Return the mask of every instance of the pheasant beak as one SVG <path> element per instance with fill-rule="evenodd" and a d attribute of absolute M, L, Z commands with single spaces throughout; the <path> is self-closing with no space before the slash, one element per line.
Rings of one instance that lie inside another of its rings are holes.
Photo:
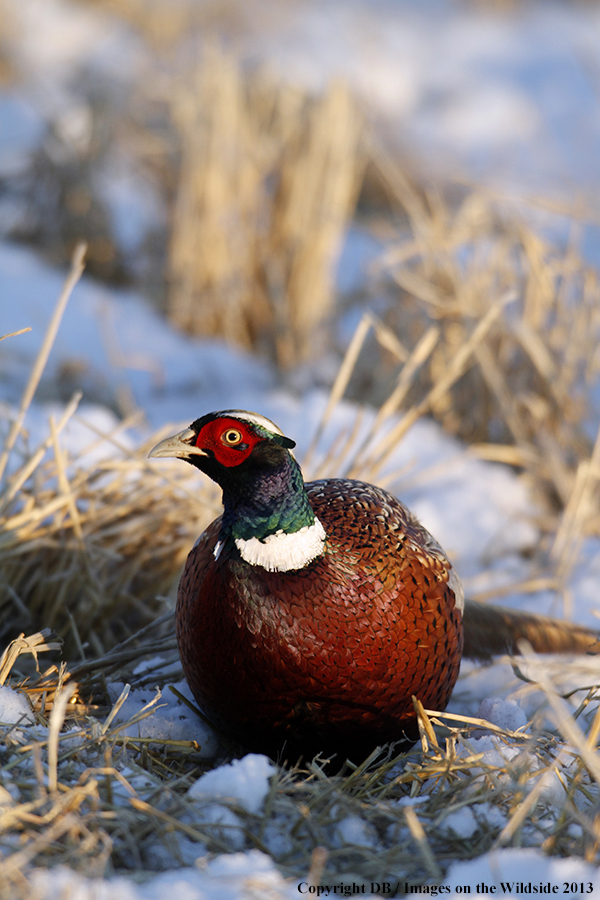
<path fill-rule="evenodd" d="M 209 455 L 194 444 L 198 434 L 189 428 L 181 432 L 165 439 L 157 444 L 148 454 L 148 458 L 174 457 L 186 460 L 195 455 L 205 457 Z"/>

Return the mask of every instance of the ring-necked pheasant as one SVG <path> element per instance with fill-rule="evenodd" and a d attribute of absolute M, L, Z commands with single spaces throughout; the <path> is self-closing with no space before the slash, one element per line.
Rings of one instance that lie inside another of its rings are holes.
<path fill-rule="evenodd" d="M 176 615 L 177 635 L 184 672 L 194 696 L 210 720 L 224 732 L 252 749 L 288 758 L 322 752 L 360 761 L 376 746 L 388 742 L 414 743 L 418 736 L 413 694 L 428 708 L 445 709 L 457 678 L 465 641 L 465 653 L 478 658 L 512 650 L 518 637 L 527 637 L 538 651 L 586 650 L 596 643 L 597 635 L 585 629 L 465 601 L 459 579 L 440 546 L 399 500 L 376 486 L 345 479 L 326 479 L 306 484 L 290 449 L 296 445 L 269 420 L 250 411 L 228 410 L 202 416 L 186 430 L 157 444 L 150 457 L 180 457 L 203 471 L 222 488 L 224 513 L 204 531 L 189 555 L 179 588 Z"/>

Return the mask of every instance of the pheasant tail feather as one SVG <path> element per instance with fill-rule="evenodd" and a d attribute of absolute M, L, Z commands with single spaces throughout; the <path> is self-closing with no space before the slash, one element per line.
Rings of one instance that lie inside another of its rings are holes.
<path fill-rule="evenodd" d="M 513 611 L 505 608 L 466 600 L 464 612 L 464 648 L 463 655 L 468 658 L 487 660 L 498 655 L 519 653 L 518 642 L 523 639 L 528 641 L 537 653 L 563 653 L 600 654 L 600 632 L 577 625 L 543 616 Z"/>

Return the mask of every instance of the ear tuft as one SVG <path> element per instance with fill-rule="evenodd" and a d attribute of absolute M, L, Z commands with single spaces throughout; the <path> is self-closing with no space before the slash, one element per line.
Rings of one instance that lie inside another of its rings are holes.
<path fill-rule="evenodd" d="M 292 449 L 296 446 L 296 442 L 289 438 L 282 435 L 271 435 L 271 439 L 277 443 L 281 446 L 287 449 Z"/>

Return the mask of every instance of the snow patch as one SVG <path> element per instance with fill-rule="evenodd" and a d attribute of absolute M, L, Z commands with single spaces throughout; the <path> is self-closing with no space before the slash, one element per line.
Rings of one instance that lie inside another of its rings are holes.
<path fill-rule="evenodd" d="M 348 816 L 337 824 L 335 831 L 335 835 L 340 845 L 352 845 L 364 847 L 373 847 L 377 846 L 378 840 L 377 834 L 373 826 L 357 816 Z"/>
<path fill-rule="evenodd" d="M 508 731 L 516 731 L 526 725 L 527 721 L 527 717 L 519 704 L 512 700 L 505 700 L 495 697 L 483 698 L 479 706 L 476 717 L 484 719 L 495 725 Z"/>
<path fill-rule="evenodd" d="M 153 738 L 157 740 L 196 741 L 199 746 L 199 758 L 212 759 L 216 756 L 218 748 L 218 740 L 214 732 L 186 705 L 180 701 L 173 692 L 166 687 L 157 705 L 148 716 L 135 723 L 120 730 L 121 734 L 134 737 Z M 127 698 L 120 708 L 114 720 L 114 724 L 125 723 L 139 713 L 155 699 L 155 692 L 147 689 L 132 689 Z M 109 687 L 113 700 L 117 699 L 125 685 L 112 683 Z M 186 697 L 191 698 L 188 686 L 184 681 L 173 686 Z"/>
<path fill-rule="evenodd" d="M 63 866 L 33 869 L 29 877 L 36 900 L 57 900 L 68 897 L 72 900 L 163 900 L 168 896 L 176 897 L 180 900 L 243 900 L 250 897 L 276 897 L 280 900 L 291 900 L 299 895 L 296 886 L 285 880 L 269 857 L 258 850 L 251 850 L 245 853 L 224 854 L 194 867 L 173 869 L 152 877 L 142 884 L 136 884 L 121 876 L 106 879 L 88 878 Z"/>
<path fill-rule="evenodd" d="M 199 778 L 189 789 L 188 795 L 191 799 L 198 800 L 210 797 L 233 800 L 254 814 L 258 814 L 269 789 L 269 779 L 277 772 L 277 768 L 266 756 L 258 754 L 248 754 L 243 758 L 209 771 Z"/>
<path fill-rule="evenodd" d="M 591 882 L 596 889 L 600 886 L 600 871 L 579 858 L 563 859 L 557 857 L 549 858 L 536 849 L 507 849 L 488 853 L 474 860 L 456 863 L 451 866 L 444 884 L 452 889 L 451 897 L 463 896 L 454 892 L 455 885 L 474 885 L 484 882 L 487 886 L 496 885 L 500 893 L 500 882 L 515 884 L 536 884 L 549 882 L 562 886 L 562 882 Z M 523 895 L 519 892 L 511 890 L 502 896 L 517 899 Z M 487 895 L 470 895 L 474 898 Z"/>
<path fill-rule="evenodd" d="M 472 810 L 468 807 L 464 807 L 451 813 L 443 819 L 443 826 L 465 839 L 469 839 L 479 828 L 479 824 Z"/>
<path fill-rule="evenodd" d="M 0 722 L 7 724 L 17 724 L 30 725 L 34 723 L 33 713 L 29 704 L 25 696 L 21 693 L 8 686 L 0 686 Z"/>

